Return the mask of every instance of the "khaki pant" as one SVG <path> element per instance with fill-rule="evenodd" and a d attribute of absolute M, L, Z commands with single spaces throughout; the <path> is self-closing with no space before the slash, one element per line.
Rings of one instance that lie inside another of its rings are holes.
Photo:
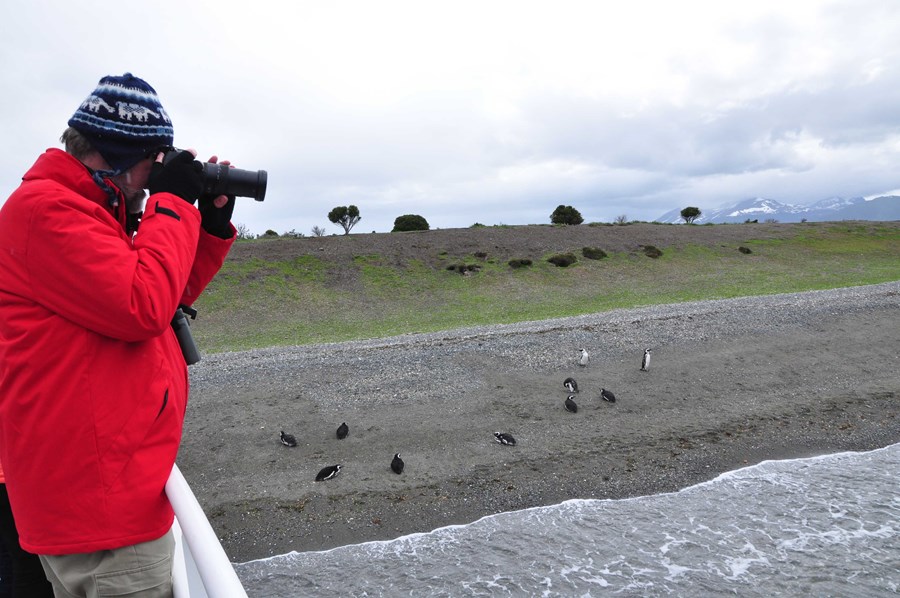
<path fill-rule="evenodd" d="M 41 555 L 40 559 L 48 579 L 52 584 L 56 598 L 95 598 L 126 595 L 135 598 L 171 598 L 173 594 L 172 579 L 172 563 L 174 552 L 174 538 L 171 529 L 167 534 L 156 540 L 116 549 L 79 554 L 53 556 Z"/>

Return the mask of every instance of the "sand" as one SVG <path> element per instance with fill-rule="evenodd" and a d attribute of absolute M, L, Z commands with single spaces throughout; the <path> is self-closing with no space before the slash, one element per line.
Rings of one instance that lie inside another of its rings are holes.
<path fill-rule="evenodd" d="M 517 325 L 488 327 L 356 342 L 209 355 L 191 369 L 192 393 L 178 462 L 232 561 L 241 562 L 296 551 L 314 551 L 468 523 L 486 515 L 580 498 L 612 499 L 674 491 L 763 460 L 801 457 L 847 450 L 868 450 L 900 442 L 900 282 L 852 289 L 659 306 Z M 578 381 L 578 414 L 565 411 L 563 380 L 571 375 Z M 320 468 L 341 463 L 343 471 L 331 481 L 313 481 Z M 514 448 L 493 442 L 495 431 L 512 433 L 518 441 Z M 407 465 L 401 476 L 392 473 L 389 462 L 398 451 Z M 281 429 L 297 436 L 299 446 L 290 449 L 278 442 Z M 644 347 L 654 349 L 650 371 L 639 371 Z M 351 428 L 348 438 L 339 441 L 334 432 L 343 421 Z M 616 393 L 615 404 L 599 400 L 601 387 Z M 592 354 L 587 367 L 577 365 L 582 346 Z"/>

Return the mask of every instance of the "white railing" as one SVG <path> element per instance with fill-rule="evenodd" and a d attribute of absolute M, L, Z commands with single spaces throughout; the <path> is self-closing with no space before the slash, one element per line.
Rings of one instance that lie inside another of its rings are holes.
<path fill-rule="evenodd" d="M 178 467 L 174 465 L 165 489 L 166 493 L 175 512 L 176 519 L 173 528 L 176 541 L 175 561 L 173 565 L 174 598 L 247 598 L 246 592 L 207 518 Z"/>

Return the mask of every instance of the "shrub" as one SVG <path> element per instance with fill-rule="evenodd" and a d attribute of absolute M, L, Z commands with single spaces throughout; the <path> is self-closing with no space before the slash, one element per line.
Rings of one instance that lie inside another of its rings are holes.
<path fill-rule="evenodd" d="M 425 218 L 419 215 L 407 214 L 409 215 L 403 215 L 396 218 L 392 232 L 421 231 L 425 231 L 429 230 L 429 226 Z"/>
<path fill-rule="evenodd" d="M 447 271 L 455 271 L 459 273 L 464 275 L 470 272 L 477 272 L 481 270 L 481 266 L 477 264 L 468 264 L 461 263 L 459 264 L 453 264 L 446 267 Z"/>
<path fill-rule="evenodd" d="M 582 250 L 582 254 L 585 258 L 589 259 L 596 260 L 602 259 L 608 257 L 605 251 L 599 248 L 591 247 L 584 247 Z"/>
<path fill-rule="evenodd" d="M 569 252 L 571 253 L 560 254 L 554 255 L 547 260 L 558 267 L 567 267 L 577 262 L 576 254 Z"/>
<path fill-rule="evenodd" d="M 658 258 L 662 256 L 663 252 L 654 246 L 650 245 L 641 246 L 643 251 L 645 255 L 654 259 Z"/>
<path fill-rule="evenodd" d="M 509 266 L 514 269 L 517 269 L 530 266 L 532 265 L 532 260 L 528 259 L 513 259 L 508 262 Z"/>
<path fill-rule="evenodd" d="M 583 223 L 584 219 L 578 210 L 571 206 L 559 205 L 551 215 L 551 224 L 577 225 Z"/>

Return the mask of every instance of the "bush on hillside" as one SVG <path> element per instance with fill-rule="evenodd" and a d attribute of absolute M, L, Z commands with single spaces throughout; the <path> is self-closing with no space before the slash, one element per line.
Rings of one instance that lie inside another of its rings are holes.
<path fill-rule="evenodd" d="M 582 250 L 582 254 L 585 258 L 595 260 L 599 260 L 608 257 L 605 251 L 599 248 L 591 247 L 584 247 Z"/>
<path fill-rule="evenodd" d="M 425 218 L 419 215 L 407 214 L 409 215 L 403 215 L 396 218 L 392 232 L 425 231 L 429 230 L 429 225 Z"/>
<path fill-rule="evenodd" d="M 663 255 L 662 251 L 654 246 L 650 245 L 641 246 L 644 254 L 654 259 L 658 258 Z"/>
<path fill-rule="evenodd" d="M 551 215 L 551 224 L 576 225 L 580 224 L 585 221 L 579 211 L 572 206 L 559 205 Z"/>
<path fill-rule="evenodd" d="M 481 266 L 477 264 L 467 264 L 462 263 L 458 264 L 453 264 L 446 267 L 447 271 L 454 271 L 464 275 L 470 272 L 477 272 L 481 270 Z"/>
<path fill-rule="evenodd" d="M 577 259 L 574 253 L 569 252 L 569 253 L 554 255 L 547 260 L 558 267 L 567 267 L 577 262 Z"/>

